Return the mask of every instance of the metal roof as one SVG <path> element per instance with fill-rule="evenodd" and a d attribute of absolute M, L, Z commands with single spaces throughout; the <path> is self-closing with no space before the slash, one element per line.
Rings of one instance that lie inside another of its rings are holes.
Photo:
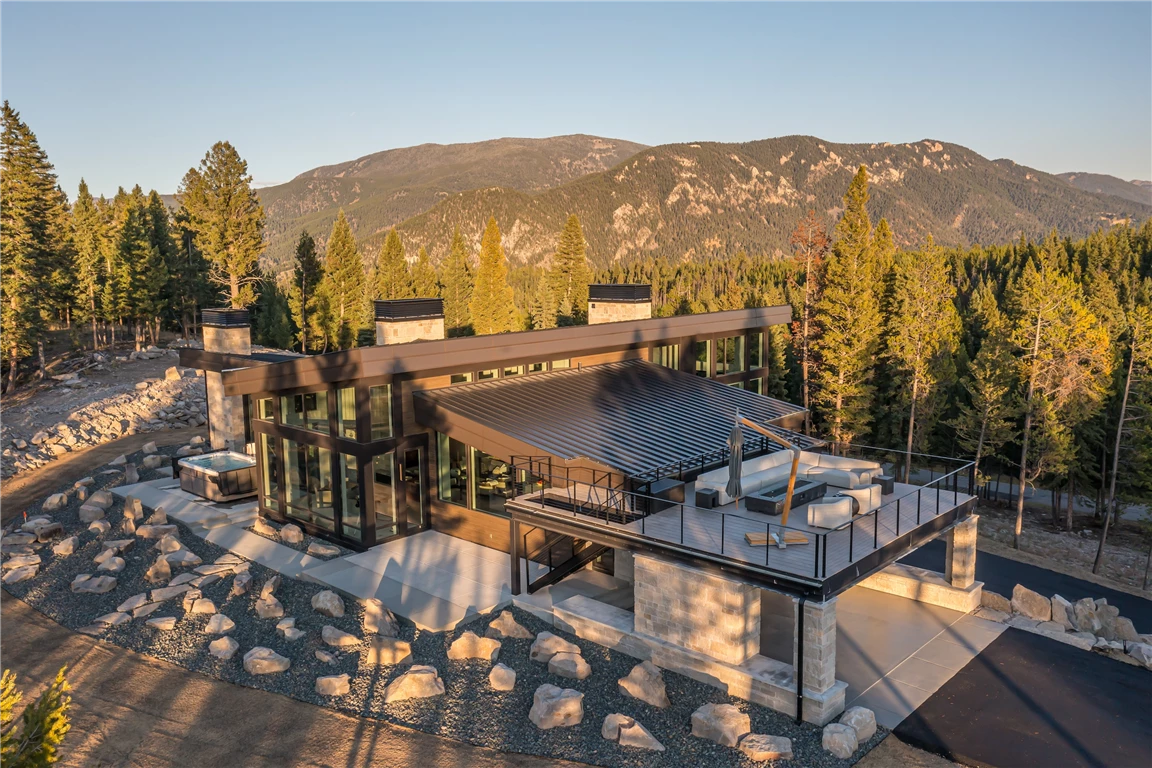
<path fill-rule="evenodd" d="M 769 424 L 804 412 L 802 407 L 637 359 L 416 392 L 418 420 L 422 409 L 426 415 L 425 425 L 450 433 L 454 416 L 566 461 L 586 458 L 633 477 L 659 466 L 687 460 L 724 447 L 737 411 L 756 423 Z"/>

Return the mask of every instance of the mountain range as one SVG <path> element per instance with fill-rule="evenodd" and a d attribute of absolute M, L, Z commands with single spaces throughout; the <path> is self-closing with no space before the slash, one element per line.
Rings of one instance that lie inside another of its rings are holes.
<path fill-rule="evenodd" d="M 872 217 L 886 217 L 900 245 L 919 246 L 929 234 L 941 245 L 992 244 L 1042 236 L 1054 228 L 1073 238 L 1122 220 L 1152 218 L 1152 188 L 1097 174 L 1048 174 L 1005 160 L 990 160 L 965 147 L 932 140 L 898 144 L 836 144 L 805 135 L 742 143 L 701 142 L 650 147 L 620 140 L 578 135 L 538 139 L 500 139 L 472 144 L 428 145 L 386 151 L 305 172 L 290 182 L 258 190 L 268 216 L 266 262 L 276 271 L 288 269 L 298 232 L 306 228 L 323 243 L 340 208 L 348 215 L 364 253 L 374 258 L 389 227 L 398 226 L 410 258 L 424 245 L 437 264 L 444 256 L 457 225 L 475 250 L 489 215 L 497 217 L 506 252 L 513 265 L 546 262 L 568 215 L 575 212 L 582 222 L 591 261 L 601 267 L 620 259 L 657 255 L 675 258 L 703 258 L 737 252 L 785 254 L 791 229 L 811 208 L 834 226 L 849 179 L 862 163 L 870 168 Z"/>

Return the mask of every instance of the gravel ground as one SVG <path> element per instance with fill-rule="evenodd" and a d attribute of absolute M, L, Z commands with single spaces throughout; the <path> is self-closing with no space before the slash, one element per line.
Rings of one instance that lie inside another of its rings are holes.
<path fill-rule="evenodd" d="M 329 559 L 354 554 L 353 550 L 344 547 L 334 542 L 309 535 L 305 531 L 302 543 L 294 544 L 282 541 L 276 536 L 267 535 L 249 526 L 247 531 L 301 552 L 306 552 L 310 544 L 314 542 L 328 546 L 336 546 L 340 551 L 338 555 L 326 556 L 320 556 L 321 559 Z M 281 526 L 277 521 L 265 520 L 266 523 L 279 530 Z"/>
<path fill-rule="evenodd" d="M 346 615 L 336 620 L 314 612 L 309 601 L 320 589 L 317 585 L 285 578 L 274 593 L 307 636 L 291 643 L 275 630 L 277 619 L 258 619 L 252 607 L 261 586 L 274 572 L 252 562 L 252 586 L 247 595 L 231 597 L 232 576 L 227 576 L 201 590 L 237 625 L 229 634 L 241 647 L 230 661 L 221 661 L 208 654 L 207 643 L 216 638 L 203 633 L 209 614 L 184 615 L 180 597 L 169 601 L 149 617 L 177 616 L 176 629 L 167 632 L 147 626 L 144 617 L 104 631 L 100 639 L 234 683 L 277 693 L 351 714 L 376 718 L 435 734 L 501 750 L 574 760 L 602 766 L 719 767 L 755 765 L 738 751 L 691 736 L 690 713 L 707 702 L 730 703 L 750 714 L 753 732 L 791 737 L 795 759 L 773 765 L 837 768 L 853 764 L 888 734 L 883 728 L 848 761 L 839 760 L 821 748 L 821 729 L 729 696 L 714 688 L 668 671 L 663 672 L 671 705 L 664 711 L 620 694 L 616 681 L 630 671 L 638 660 L 559 631 L 528 613 L 513 608 L 516 619 L 532 632 L 551 631 L 580 646 L 594 673 L 583 682 L 549 675 L 546 665 L 528 660 L 531 639 L 504 639 L 498 660 L 518 672 L 514 691 L 497 693 L 488 685 L 489 662 L 447 660 L 447 649 L 458 633 L 429 633 L 400 618 L 400 636 L 412 643 L 414 663 L 435 665 L 446 687 L 445 696 L 383 704 L 383 687 L 407 668 L 361 666 L 358 646 L 341 652 L 322 643 L 320 632 L 325 623 L 360 637 L 362 610 L 356 601 L 346 600 Z M 128 538 L 119 532 L 124 502 L 117 497 L 106 515 L 113 529 L 102 537 L 77 520 L 78 501 L 73 498 L 66 508 L 50 515 L 80 540 L 72 556 L 56 557 L 48 544 L 38 550 L 44 561 L 36 578 L 3 588 L 63 625 L 77 629 L 110 612 L 129 597 L 159 586 L 146 583 L 142 576 L 155 559 L 153 543 L 140 539 L 125 556 L 127 568 L 118 575 L 118 587 L 103 595 L 73 594 L 68 586 L 78 573 L 97 574 L 92 558 L 102 550 L 101 539 Z M 584 692 L 584 720 L 578 726 L 540 731 L 527 718 L 535 689 L 544 682 Z M 601 738 L 603 717 L 616 711 L 633 717 L 667 747 L 665 753 L 626 748 Z M 243 671 L 242 653 L 261 644 L 292 660 L 285 673 L 254 676 Z M 323 697 L 314 692 L 315 677 L 344 673 L 352 676 L 350 693 L 339 698 Z M 228 551 L 197 537 L 176 521 L 182 543 L 209 564 Z M 93 490 L 122 483 L 123 473 L 103 474 L 97 469 Z M 334 664 L 322 663 L 314 655 L 321 648 L 338 657 Z M 491 616 L 461 627 L 481 634 Z M 155 472 L 141 471 L 142 480 L 157 476 Z"/>

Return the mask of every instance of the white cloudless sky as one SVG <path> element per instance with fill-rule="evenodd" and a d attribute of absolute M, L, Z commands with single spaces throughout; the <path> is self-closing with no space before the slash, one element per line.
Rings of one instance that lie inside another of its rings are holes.
<path fill-rule="evenodd" d="M 1128 178 L 1152 178 L 1152 3 L 639 4 L 99 3 L 4 3 L 0 6 L 0 91 L 36 133 L 71 197 L 83 176 L 97 195 L 136 184 L 170 193 L 216 140 L 233 142 L 259 184 L 281 183 L 311 168 L 390 148 L 420 144 L 587 133 L 651 144 L 688 141 L 741 141 L 807 133 L 835 142 L 902 142 L 930 138 L 965 145 L 990 158 L 1006 157 L 1047 172 L 1088 171 Z"/>

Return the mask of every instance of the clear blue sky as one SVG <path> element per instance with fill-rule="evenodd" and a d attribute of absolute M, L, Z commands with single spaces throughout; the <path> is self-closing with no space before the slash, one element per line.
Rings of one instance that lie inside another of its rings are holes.
<path fill-rule="evenodd" d="M 171 192 L 213 142 L 226 138 L 238 148 L 259 184 L 283 182 L 308 169 L 389 148 L 429 142 L 465 142 L 500 137 L 589 133 L 653 144 L 697 140 L 737 141 L 807 133 L 838 142 L 945 140 L 1050 172 L 1089 171 L 1147 180 L 1152 172 L 1152 3 L 1020 4 L 457 5 L 226 3 L 28 4 L 2 3 L 2 92 L 36 132 L 71 197 L 82 175 L 96 193 L 112 193 L 120 185 Z"/>

